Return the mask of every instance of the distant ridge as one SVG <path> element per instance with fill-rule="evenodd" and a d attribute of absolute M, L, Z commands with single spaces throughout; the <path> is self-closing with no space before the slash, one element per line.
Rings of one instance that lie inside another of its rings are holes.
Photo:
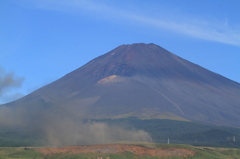
<path fill-rule="evenodd" d="M 59 109 L 63 109 L 68 113 L 80 118 L 92 118 L 96 119 L 103 118 L 113 118 L 136 117 L 148 119 L 151 118 L 163 118 L 177 120 L 187 120 L 218 125 L 236 126 L 240 127 L 240 84 L 208 70 L 173 54 L 158 45 L 152 44 L 137 43 L 129 45 L 122 45 L 103 55 L 96 58 L 79 68 L 59 79 L 18 100 L 4 105 L 13 108 L 24 108 L 32 114 L 37 114 L 38 112 L 53 111 L 57 113 Z"/>

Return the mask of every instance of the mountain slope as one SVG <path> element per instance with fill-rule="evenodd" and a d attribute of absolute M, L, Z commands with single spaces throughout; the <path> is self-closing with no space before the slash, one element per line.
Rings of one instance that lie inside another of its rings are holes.
<path fill-rule="evenodd" d="M 205 123 L 209 123 L 223 125 L 240 126 L 240 84 L 230 80 L 179 57 L 154 44 L 148 44 L 138 43 L 140 44 L 122 45 L 107 53 L 94 59 L 88 63 L 54 82 L 14 102 L 9 103 L 4 106 L 15 108 L 26 108 L 27 112 L 35 115 L 39 112 L 49 111 L 65 113 L 68 113 L 77 118 L 116 118 L 130 116 L 135 116 L 145 118 L 161 118 L 164 116 L 170 116 L 184 120 L 185 119 Z"/>

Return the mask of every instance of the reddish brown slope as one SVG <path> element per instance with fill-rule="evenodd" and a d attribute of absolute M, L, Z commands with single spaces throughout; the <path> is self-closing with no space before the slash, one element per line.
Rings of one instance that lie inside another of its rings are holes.
<path fill-rule="evenodd" d="M 195 151 L 187 149 L 179 148 L 172 148 L 166 149 L 158 148 L 158 149 L 139 146 L 134 145 L 114 144 L 101 144 L 101 145 L 81 146 L 71 146 L 56 148 L 42 148 L 37 150 L 39 151 L 45 155 L 52 155 L 60 153 L 65 154 L 75 154 L 88 153 L 92 153 L 107 154 L 105 153 L 112 154 L 118 154 L 124 152 L 131 152 L 138 156 L 155 156 L 162 157 L 179 156 L 183 157 L 194 156 L 195 152 Z"/>

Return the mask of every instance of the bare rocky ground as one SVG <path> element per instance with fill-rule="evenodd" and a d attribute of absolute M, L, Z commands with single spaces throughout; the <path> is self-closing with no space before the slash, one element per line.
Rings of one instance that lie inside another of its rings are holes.
<path fill-rule="evenodd" d="M 100 144 L 98 145 L 78 146 L 70 146 L 55 148 L 40 148 L 37 150 L 45 155 L 66 154 L 80 154 L 95 153 L 104 154 L 108 153 L 115 154 L 119 154 L 125 152 L 129 152 L 133 153 L 138 156 L 146 156 L 167 157 L 174 156 L 185 157 L 194 156 L 196 151 L 182 148 L 169 148 L 165 149 L 161 148 L 152 148 L 141 146 L 136 145 L 120 144 Z"/>

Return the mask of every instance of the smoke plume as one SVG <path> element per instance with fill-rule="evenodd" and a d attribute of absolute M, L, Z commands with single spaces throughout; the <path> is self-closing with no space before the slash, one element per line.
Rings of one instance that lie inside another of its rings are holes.
<path fill-rule="evenodd" d="M 0 67 L 0 101 L 5 102 L 14 100 L 22 96 L 22 94 L 18 93 L 13 93 L 12 90 L 16 89 L 21 87 L 22 83 L 24 80 L 25 79 L 21 77 L 17 77 L 13 72 L 6 72 L 4 69 Z"/>
<path fill-rule="evenodd" d="M 33 112 L 29 113 L 29 111 L 24 108 L 20 107 L 11 108 L 6 106 L 0 106 L 0 126 L 4 126 L 20 128 L 25 131 L 26 134 L 35 132 L 42 135 L 40 145 L 49 146 L 56 146 L 79 145 L 85 145 L 105 143 L 110 143 L 120 141 L 150 141 L 150 137 L 148 133 L 141 130 L 129 129 L 125 128 L 121 126 L 113 125 L 109 125 L 106 123 L 102 122 L 82 121 L 78 119 L 83 117 L 79 117 L 74 116 L 68 112 L 58 109 L 57 111 L 47 110 Z"/>

